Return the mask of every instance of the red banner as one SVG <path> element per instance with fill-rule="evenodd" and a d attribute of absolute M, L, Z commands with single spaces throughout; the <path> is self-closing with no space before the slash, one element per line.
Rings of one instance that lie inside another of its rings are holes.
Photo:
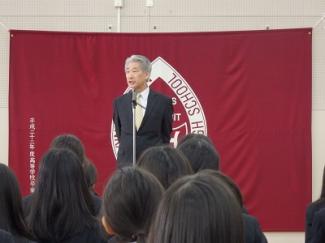
<path fill-rule="evenodd" d="M 171 143 L 176 144 L 178 138 L 190 132 L 209 134 L 221 155 L 221 169 L 238 183 L 244 195 L 247 210 L 259 219 L 265 231 L 290 231 L 303 230 L 305 206 L 311 199 L 311 44 L 312 40 L 311 29 L 196 33 L 135 34 L 75 33 L 24 31 L 11 31 L 10 54 L 10 119 L 9 164 L 16 172 L 24 194 L 29 193 L 35 182 L 39 160 L 55 136 L 64 133 L 73 133 L 84 142 L 87 156 L 96 164 L 99 174 L 97 189 L 99 193 L 115 167 L 115 153 L 118 148 L 112 125 L 112 100 L 127 90 L 124 72 L 124 59 L 133 54 L 143 54 L 152 60 L 153 66 L 150 85 L 173 98 L 174 110 L 174 123 Z"/>

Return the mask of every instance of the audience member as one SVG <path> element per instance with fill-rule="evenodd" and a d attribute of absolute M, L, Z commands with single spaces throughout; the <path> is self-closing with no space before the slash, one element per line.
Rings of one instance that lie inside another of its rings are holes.
<path fill-rule="evenodd" d="M 179 150 L 186 156 L 189 161 L 194 172 L 195 173 L 203 169 L 210 169 L 219 170 L 219 162 L 220 158 L 219 154 L 215 148 L 213 144 L 209 138 L 203 135 L 195 134 L 188 134 L 178 143 L 177 148 Z"/>
<path fill-rule="evenodd" d="M 149 242 L 160 243 L 227 243 L 244 243 L 243 224 L 241 214 L 241 209 L 232 192 L 217 178 L 203 171 L 195 174 L 183 177 L 178 180 L 168 188 L 163 197 L 158 209 L 156 217 L 150 231 Z"/>
<path fill-rule="evenodd" d="M 32 242 L 28 239 L 31 239 L 31 235 L 24 218 L 22 207 L 22 200 L 20 191 L 16 177 L 12 171 L 4 164 L 0 164 L 0 194 L 1 198 L 0 203 L 0 229 L 5 231 L 10 232 L 15 242 L 23 243 Z M 0 241 L 1 242 L 5 241 Z"/>
<path fill-rule="evenodd" d="M 126 242 L 135 241 L 138 243 L 144 243 L 146 240 L 152 220 L 159 202 L 163 193 L 163 188 L 157 179 L 150 173 L 136 167 L 123 167 L 115 172 L 109 181 L 105 189 L 103 199 L 103 215 L 102 222 L 107 232 L 111 235 L 115 235 L 115 241 L 120 242 Z"/>
<path fill-rule="evenodd" d="M 95 243 L 100 242 L 104 242 L 101 237 L 99 231 L 99 224 L 93 216 L 90 210 L 94 206 L 87 185 L 81 163 L 75 153 L 67 149 L 50 149 L 44 156 L 41 161 L 37 184 L 32 197 L 30 214 L 28 216 L 28 222 L 34 236 L 40 242 L 64 242 L 75 243 L 91 242 Z"/>
<path fill-rule="evenodd" d="M 174 181 L 183 176 L 187 175 L 192 174 L 192 170 L 190 165 L 186 157 L 180 152 L 176 149 L 166 145 L 162 146 L 152 147 L 144 151 L 138 160 L 137 165 L 141 168 L 148 171 L 154 175 L 158 179 L 166 190 Z"/>
<path fill-rule="evenodd" d="M 86 176 L 85 173 L 85 169 L 87 166 L 88 160 L 85 154 L 84 146 L 83 145 L 79 138 L 74 135 L 70 134 L 64 134 L 56 137 L 55 137 L 51 143 L 50 148 L 64 149 L 68 149 L 77 155 L 79 163 L 80 163 L 82 167 L 84 172 L 84 176 Z M 91 210 L 92 215 L 97 216 L 99 215 L 101 206 L 101 200 L 98 196 L 93 193 L 91 193 L 91 197 L 93 202 Z M 32 194 L 31 194 L 23 198 L 23 207 L 25 215 L 28 215 L 30 211 Z"/>
<path fill-rule="evenodd" d="M 93 172 L 89 172 L 92 163 L 87 157 L 86 155 L 84 146 L 80 139 L 76 136 L 72 134 L 62 134 L 53 139 L 51 146 L 53 148 L 62 148 L 69 149 L 75 153 L 78 157 L 80 161 L 84 171 L 85 172 L 86 180 L 91 179 L 86 177 Z M 100 198 L 94 193 L 93 188 L 90 188 L 91 194 L 92 199 L 94 204 L 94 209 L 93 214 L 94 216 L 98 216 L 100 212 L 101 204 L 102 203 Z M 88 186 L 90 182 L 87 181 Z M 95 168 L 95 172 L 96 172 L 96 168 L 94 167 Z M 87 164 L 91 163 L 90 165 Z"/>
<path fill-rule="evenodd" d="M 240 205 L 242 209 L 242 214 L 244 226 L 244 229 L 245 243 L 267 243 L 267 240 L 260 227 L 259 223 L 256 218 L 252 216 L 247 214 L 247 212 L 244 208 L 242 195 L 239 188 L 231 178 L 223 174 L 219 171 L 209 170 L 207 170 L 207 174 L 208 173 L 215 177 L 220 179 L 220 180 L 226 184 L 233 193 L 235 197 Z"/>

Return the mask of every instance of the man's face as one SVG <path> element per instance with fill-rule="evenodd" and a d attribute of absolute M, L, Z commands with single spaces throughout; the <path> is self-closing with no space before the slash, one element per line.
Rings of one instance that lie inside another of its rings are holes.
<path fill-rule="evenodd" d="M 130 62 L 126 67 L 125 74 L 126 72 L 126 78 L 128 86 L 136 92 L 140 92 L 146 88 L 147 86 L 146 82 L 149 77 L 149 74 L 141 69 L 141 67 L 140 63 L 136 62 Z"/>

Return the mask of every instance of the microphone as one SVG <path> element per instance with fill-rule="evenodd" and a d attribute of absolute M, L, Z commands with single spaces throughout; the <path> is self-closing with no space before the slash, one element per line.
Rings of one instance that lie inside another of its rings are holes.
<path fill-rule="evenodd" d="M 135 108 L 137 104 L 136 99 L 137 94 L 133 89 L 132 91 L 132 103 L 134 108 Z"/>

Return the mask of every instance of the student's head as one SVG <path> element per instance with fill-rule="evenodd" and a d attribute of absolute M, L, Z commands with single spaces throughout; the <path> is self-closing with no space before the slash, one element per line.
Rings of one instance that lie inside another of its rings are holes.
<path fill-rule="evenodd" d="M 188 135 L 177 145 L 177 149 L 181 151 L 185 155 L 189 161 L 194 172 L 195 173 L 203 169 L 210 169 L 219 170 L 219 162 L 220 158 L 219 154 L 213 145 L 210 139 L 203 135 L 193 134 Z"/>
<path fill-rule="evenodd" d="M 151 70 L 151 63 L 149 59 L 144 56 L 140 55 L 131 55 L 133 56 L 128 57 L 125 62 L 125 71 L 128 87 L 132 89 L 136 92 L 140 92 L 146 88 L 147 86 L 147 82 L 150 76 Z"/>
<path fill-rule="evenodd" d="M 139 168 L 133 167 L 126 167 L 117 170 L 110 179 L 105 189 L 103 197 L 103 212 L 104 216 L 102 220 L 106 229 L 109 234 L 114 234 L 117 238 L 123 242 L 133 241 L 144 242 L 147 236 L 151 222 L 163 192 L 163 188 L 157 179 L 151 174 Z"/>
<path fill-rule="evenodd" d="M 84 147 L 82 143 L 79 138 L 72 134 L 63 134 L 56 137 L 52 140 L 51 147 L 54 148 L 59 148 L 69 149 L 75 153 L 78 157 L 83 166 L 86 162 L 85 152 Z"/>
<path fill-rule="evenodd" d="M 143 152 L 136 164 L 141 168 L 148 171 L 158 178 L 158 179 L 164 187 L 166 189 L 176 180 L 181 177 L 190 174 L 192 174 L 192 170 L 190 165 L 186 157 L 180 152 L 174 148 L 166 145 L 164 146 L 160 146 L 152 147 Z"/>
<path fill-rule="evenodd" d="M 207 173 L 218 178 L 227 185 L 230 190 L 231 190 L 241 207 L 243 208 L 243 198 L 240 190 L 236 183 L 229 177 L 222 173 L 223 172 L 212 170 L 205 170 L 205 173 Z"/>
<path fill-rule="evenodd" d="M 203 134 L 190 133 L 180 139 L 178 142 L 178 145 L 180 145 L 188 140 L 193 138 L 200 139 L 204 140 L 213 145 L 213 143 L 211 139 L 207 136 Z"/>
<path fill-rule="evenodd" d="M 31 227 L 32 231 L 37 238 L 45 241 L 51 239 L 59 241 L 64 239 L 70 235 L 94 224 L 94 220 L 92 216 L 93 210 L 93 206 L 79 158 L 71 150 L 65 149 L 50 149 L 43 157 L 40 163 L 38 179 L 35 190 L 32 197 L 31 211 L 28 220 Z"/>
<path fill-rule="evenodd" d="M 203 172 L 181 178 L 171 185 L 164 195 L 161 201 L 154 221 L 150 231 L 149 242 L 162 243 L 195 243 L 199 242 L 210 243 L 243 243 L 243 225 L 240 207 L 230 190 L 219 180 L 213 176 Z"/>
<path fill-rule="evenodd" d="M 0 229 L 10 232 L 14 235 L 19 235 L 27 237 L 29 236 L 29 234 L 24 218 L 22 207 L 22 202 L 21 195 L 16 177 L 12 171 L 4 164 L 0 164 L 0 196 L 1 200 L 0 201 Z"/>

